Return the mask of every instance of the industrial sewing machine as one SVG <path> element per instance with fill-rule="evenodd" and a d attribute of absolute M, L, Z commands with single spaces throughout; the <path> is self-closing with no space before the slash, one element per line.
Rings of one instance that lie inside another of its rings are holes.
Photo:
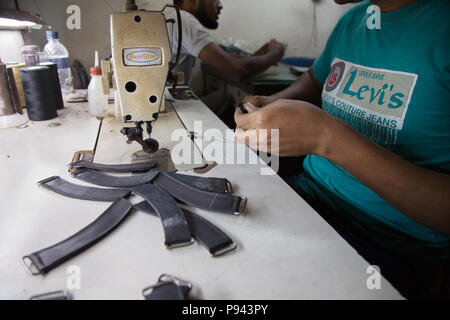
<path fill-rule="evenodd" d="M 151 11 L 139 10 L 134 0 L 127 0 L 122 13 L 115 13 L 111 15 L 112 61 L 102 60 L 103 75 L 106 76 L 112 67 L 114 83 L 114 87 L 117 91 L 122 119 L 125 124 L 133 124 L 133 127 L 125 126 L 120 132 L 128 137 L 128 143 L 134 141 L 138 142 L 146 153 L 153 153 L 159 150 L 159 143 L 151 137 L 153 124 L 158 118 L 159 112 L 165 109 L 165 86 L 172 81 L 175 88 L 177 82 L 170 71 L 178 64 L 182 38 L 181 25 L 181 18 L 178 7 L 167 5 L 160 11 Z M 175 20 L 167 20 L 163 13 L 169 6 L 177 9 L 179 35 L 177 59 L 172 63 L 172 54 L 167 27 L 167 23 L 175 23 Z M 109 94 L 109 81 L 104 78 L 104 92 Z M 144 138 L 144 124 L 148 139 Z"/>

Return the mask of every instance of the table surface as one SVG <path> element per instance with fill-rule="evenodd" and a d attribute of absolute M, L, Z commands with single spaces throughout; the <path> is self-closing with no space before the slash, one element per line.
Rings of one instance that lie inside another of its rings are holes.
<path fill-rule="evenodd" d="M 222 257 L 214 258 L 196 242 L 190 246 L 167 251 L 163 244 L 163 231 L 159 220 L 142 212 L 133 212 L 127 220 L 106 238 L 43 276 L 30 276 L 20 262 L 23 256 L 52 245 L 70 236 L 94 220 L 108 207 L 108 203 L 84 201 L 66 198 L 38 187 L 35 182 L 56 174 L 75 183 L 84 184 L 69 177 L 66 165 L 70 162 L 75 151 L 92 149 L 94 143 L 99 121 L 89 116 L 86 103 L 69 104 L 59 112 L 59 117 L 49 121 L 28 123 L 28 127 L 23 129 L 13 128 L 0 130 L 0 190 L 2 197 L 0 222 L 0 299 L 27 299 L 32 295 L 64 289 L 73 275 L 73 265 L 79 272 L 80 288 L 72 290 L 75 299 L 141 299 L 142 289 L 155 283 L 160 274 L 167 273 L 192 281 L 194 287 L 191 296 L 199 299 L 402 299 L 401 295 L 382 277 L 381 290 L 368 290 L 367 285 L 369 264 L 350 246 L 300 197 L 277 175 L 261 175 L 261 170 L 272 171 L 264 164 L 221 164 L 217 155 L 207 151 L 209 144 L 205 137 L 213 131 L 215 138 L 227 128 L 198 100 L 172 102 L 176 112 L 170 111 L 158 129 L 158 134 L 169 136 L 174 128 L 196 131 L 195 147 L 203 152 L 206 160 L 216 160 L 220 163 L 205 176 L 228 178 L 233 184 L 236 193 L 249 198 L 246 214 L 237 217 L 194 209 L 228 234 L 239 245 L 237 250 Z M 114 163 L 124 163 L 130 160 L 130 155 L 141 148 L 136 144 L 126 145 L 125 138 L 117 130 L 122 126 L 118 119 L 106 118 L 95 161 Z M 232 149 L 235 155 L 254 154 L 245 147 L 235 143 L 231 137 L 215 139 L 216 147 L 226 150 L 227 158 Z M 180 170 L 187 170 L 182 164 L 176 164 Z M 185 140 L 183 144 L 190 145 L 193 141 Z"/>
<path fill-rule="evenodd" d="M 299 75 L 294 74 L 290 69 L 290 65 L 280 64 L 271 67 L 265 71 L 259 74 L 250 77 L 248 81 L 254 85 L 259 84 L 264 84 L 268 83 L 273 84 L 280 84 L 278 83 L 286 84 L 290 84 L 296 81 Z"/>

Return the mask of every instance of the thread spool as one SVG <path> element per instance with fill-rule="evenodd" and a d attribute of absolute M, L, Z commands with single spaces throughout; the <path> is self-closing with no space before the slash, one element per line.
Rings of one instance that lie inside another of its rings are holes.
<path fill-rule="evenodd" d="M 39 121 L 49 120 L 57 117 L 56 102 L 52 84 L 50 68 L 45 66 L 37 66 L 33 67 L 28 67 L 20 69 L 20 73 L 27 107 L 27 113 L 30 120 Z"/>
<path fill-rule="evenodd" d="M 25 117 L 17 113 L 16 112 L 11 95 L 11 88 L 10 83 L 8 78 L 7 69 L 6 65 L 0 61 L 0 129 L 8 128 L 20 125 L 27 121 Z"/>
<path fill-rule="evenodd" d="M 13 71 L 11 68 L 7 68 L 8 79 L 11 92 L 11 96 L 15 110 L 18 114 L 23 114 L 22 106 L 20 104 L 19 96 L 14 76 Z"/>
<path fill-rule="evenodd" d="M 57 64 L 50 62 L 44 62 L 39 64 L 39 66 L 45 66 L 49 68 L 50 69 L 52 85 L 53 91 L 55 96 L 57 109 L 63 109 L 64 107 L 64 103 L 58 75 Z"/>
<path fill-rule="evenodd" d="M 13 70 L 14 78 L 19 96 L 19 102 L 21 107 L 24 108 L 26 107 L 25 99 L 23 89 L 22 83 L 20 75 L 20 69 L 26 66 L 25 64 L 21 64 L 16 63 L 8 65 L 8 68 Z M 16 111 L 20 112 L 20 109 Z"/>
<path fill-rule="evenodd" d="M 11 96 L 8 80 L 7 69 L 5 64 L 0 61 L 0 116 L 7 116 L 12 115 L 16 113 L 13 102 Z"/>

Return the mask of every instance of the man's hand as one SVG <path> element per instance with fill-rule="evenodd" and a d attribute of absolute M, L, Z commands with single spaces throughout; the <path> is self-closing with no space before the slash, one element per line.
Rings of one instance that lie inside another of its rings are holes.
<path fill-rule="evenodd" d="M 247 145 L 252 148 L 282 156 L 298 156 L 308 154 L 315 154 L 323 157 L 335 163 L 351 174 L 398 210 L 410 218 L 433 229 L 450 236 L 450 175 L 417 166 L 373 142 L 343 122 L 311 104 L 302 101 L 279 100 L 248 114 L 244 114 L 236 108 L 235 118 L 237 125 L 236 140 Z M 275 145 L 271 146 L 271 134 L 270 129 L 279 129 L 279 147 Z M 257 129 L 267 129 L 268 135 L 263 131 Z"/>
<path fill-rule="evenodd" d="M 273 61 L 273 65 L 279 63 L 282 59 L 284 55 L 287 45 L 277 41 L 276 39 L 271 39 L 269 42 L 264 45 L 253 54 L 252 56 L 260 56 L 268 54 L 272 57 Z"/>
<path fill-rule="evenodd" d="M 269 96 L 246 96 L 243 101 L 246 102 L 250 103 L 257 108 L 261 108 L 274 102 L 279 99 Z M 250 109 L 248 111 L 249 113 L 254 111 L 256 110 Z"/>
<path fill-rule="evenodd" d="M 253 53 L 253 56 L 257 56 L 266 54 L 272 50 L 276 49 L 277 48 L 282 48 L 286 49 L 287 47 L 287 45 L 277 41 L 276 39 L 271 39 L 270 41 L 266 43 L 259 49 Z"/>
<path fill-rule="evenodd" d="M 327 147 L 330 138 L 330 134 L 335 122 L 341 122 L 310 103 L 301 101 L 285 100 L 278 100 L 269 104 L 262 108 L 244 115 L 240 109 L 236 109 L 235 116 L 235 120 L 237 124 L 236 137 L 236 141 L 246 144 L 253 149 L 268 152 L 282 156 L 299 156 L 309 154 L 322 154 Z M 279 130 L 279 142 L 274 145 L 271 144 L 271 129 Z M 263 106 L 265 102 L 261 102 L 261 97 L 249 97 L 247 102 L 255 103 L 259 106 Z M 267 134 L 261 129 L 267 129 Z"/>

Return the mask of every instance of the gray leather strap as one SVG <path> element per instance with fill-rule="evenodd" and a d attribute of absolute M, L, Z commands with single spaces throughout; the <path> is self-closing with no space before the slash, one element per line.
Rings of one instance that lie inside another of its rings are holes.
<path fill-rule="evenodd" d="M 230 194 L 226 194 L 206 191 L 192 186 L 177 178 L 173 175 L 163 172 L 161 172 L 152 182 L 165 190 L 175 198 L 185 203 L 198 208 L 219 212 L 233 214 L 239 214 L 244 211 L 246 203 L 246 199 Z"/>
<path fill-rule="evenodd" d="M 55 245 L 23 257 L 23 261 L 30 272 L 34 275 L 40 274 L 48 272 L 62 263 L 91 246 L 106 236 L 112 231 L 127 217 L 133 207 L 130 202 L 124 199 L 120 199 L 115 202 L 93 222 L 74 235 L 63 241 Z"/>
<path fill-rule="evenodd" d="M 169 275 L 163 274 L 159 278 L 157 283 L 143 290 L 142 294 L 145 300 L 185 300 L 188 294 L 192 288 L 192 284 L 186 281 Z"/>
<path fill-rule="evenodd" d="M 139 186 L 131 188 L 133 192 L 144 198 L 161 219 L 163 225 L 165 236 L 165 245 L 169 248 L 171 248 L 188 245 L 193 243 L 187 222 L 181 210 L 173 198 L 165 191 L 156 185 L 148 184 Z"/>
<path fill-rule="evenodd" d="M 201 244 L 206 247 L 212 256 L 216 257 L 232 251 L 237 247 L 233 240 L 221 230 L 211 223 L 211 222 L 197 214 L 184 209 L 181 209 L 187 222 L 192 236 Z M 157 216 L 156 212 L 152 208 L 146 201 L 134 205 L 135 209 L 152 215 Z"/>
<path fill-rule="evenodd" d="M 60 290 L 62 291 L 57 291 L 45 293 L 43 294 L 35 295 L 29 298 L 29 300 L 45 300 L 49 301 L 58 300 L 72 300 L 72 297 L 69 292 L 68 292 L 64 290 Z"/>
<path fill-rule="evenodd" d="M 220 178 L 215 178 L 194 176 L 177 173 L 171 172 L 166 173 L 179 180 L 196 188 L 206 191 L 218 193 L 232 193 L 232 186 L 230 182 L 226 179 Z"/>
<path fill-rule="evenodd" d="M 79 171 L 74 173 L 74 177 L 83 181 L 87 182 L 101 186 L 108 187 L 116 187 L 121 188 L 132 187 L 142 185 L 150 182 L 159 174 L 159 170 L 152 170 L 146 173 L 142 174 L 138 174 L 131 176 L 125 176 L 121 177 L 108 175 L 101 172 L 89 169 L 83 169 Z"/>
<path fill-rule="evenodd" d="M 55 176 L 38 182 L 38 185 L 62 195 L 72 198 L 85 200 L 98 201 L 115 201 L 126 196 L 130 193 L 130 189 L 106 189 L 84 186 L 71 183 L 59 177 Z"/>
<path fill-rule="evenodd" d="M 102 164 L 94 163 L 86 161 L 77 161 L 70 165 L 76 168 L 82 168 L 95 170 L 102 171 L 124 173 L 128 172 L 147 171 L 153 169 L 157 165 L 155 161 L 150 161 L 145 163 L 125 164 Z"/>

